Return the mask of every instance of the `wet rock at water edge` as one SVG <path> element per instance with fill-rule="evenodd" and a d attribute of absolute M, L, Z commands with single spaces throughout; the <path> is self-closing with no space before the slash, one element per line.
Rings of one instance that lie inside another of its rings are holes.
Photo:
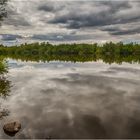
<path fill-rule="evenodd" d="M 15 121 L 15 122 L 8 123 L 3 126 L 3 129 L 6 134 L 10 136 L 15 136 L 16 133 L 19 132 L 20 128 L 21 130 L 21 124 L 19 122 Z"/>

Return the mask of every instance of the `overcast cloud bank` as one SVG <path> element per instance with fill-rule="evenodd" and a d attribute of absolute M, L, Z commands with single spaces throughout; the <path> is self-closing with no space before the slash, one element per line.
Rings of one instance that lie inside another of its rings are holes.
<path fill-rule="evenodd" d="M 100 1 L 89 1 L 81 0 L 77 1 L 73 0 L 74 1 L 68 0 L 56 0 L 58 1 L 50 0 L 31 0 L 27 1 L 23 0 L 11 0 L 6 7 L 8 17 L 1 22 L 0 31 L 0 39 L 1 43 L 11 41 L 18 43 L 37 41 L 48 41 L 56 43 L 59 42 L 94 42 L 117 41 L 122 41 L 127 42 L 127 40 L 135 41 L 139 42 L 140 34 L 140 1 L 134 1 L 130 0 L 126 1 L 106 1 L 108 0 Z"/>

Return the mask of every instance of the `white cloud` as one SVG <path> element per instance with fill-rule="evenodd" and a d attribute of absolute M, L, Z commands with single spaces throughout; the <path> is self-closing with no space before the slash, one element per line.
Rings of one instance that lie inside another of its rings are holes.
<path fill-rule="evenodd" d="M 112 40 L 113 41 L 121 41 L 130 38 L 134 40 L 139 38 L 140 30 L 139 21 L 140 23 L 140 11 L 139 6 L 140 2 L 136 1 L 105 1 L 107 0 L 101 1 L 90 1 L 80 0 L 76 1 L 68 0 L 56 0 L 58 1 L 50 0 L 32 0 L 28 1 L 20 0 L 10 0 L 8 3 L 8 16 L 2 23 L 0 34 L 4 34 L 19 35 L 23 36 L 24 41 L 26 38 L 31 39 L 31 36 L 37 36 L 42 35 L 40 36 L 57 35 L 58 40 L 52 40 L 57 42 L 63 39 L 63 42 L 68 41 L 68 40 L 64 38 L 68 38 L 75 37 L 75 33 L 79 39 L 71 40 L 70 41 L 86 42 L 91 41 L 95 42 L 100 41 L 100 42 Z"/>

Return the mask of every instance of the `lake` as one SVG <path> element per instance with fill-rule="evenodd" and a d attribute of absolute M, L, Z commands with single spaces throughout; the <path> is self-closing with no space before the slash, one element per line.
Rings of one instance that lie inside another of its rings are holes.
<path fill-rule="evenodd" d="M 110 65 L 102 62 L 101 60 L 96 62 L 75 63 L 67 62 L 52 61 L 48 63 L 38 62 L 25 62 L 8 59 L 9 71 L 6 78 L 10 82 L 11 86 L 9 94 L 6 98 L 0 98 L 0 110 L 7 112 L 0 120 L 0 138 L 39 138 L 91 138 L 140 138 L 140 94 L 139 90 L 140 84 L 140 64 L 136 63 L 128 64 L 130 63 L 123 63 L 120 65 L 114 63 Z M 13 137 L 6 135 L 3 130 L 3 125 L 8 122 L 14 121 L 17 120 L 22 124 L 22 129 Z"/>

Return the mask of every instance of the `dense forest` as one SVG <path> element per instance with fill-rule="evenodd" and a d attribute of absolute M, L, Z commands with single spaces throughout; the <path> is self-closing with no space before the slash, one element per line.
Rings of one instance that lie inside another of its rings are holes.
<path fill-rule="evenodd" d="M 67 44 L 51 45 L 53 44 L 43 42 L 43 43 L 22 44 L 19 46 L 11 46 L 11 47 L 0 45 L 0 53 L 1 57 L 7 57 L 16 59 L 20 59 L 26 61 L 51 61 L 55 60 L 64 61 L 81 62 L 92 61 L 102 60 L 107 63 L 111 63 L 115 62 L 117 63 L 128 62 L 132 63 L 133 62 L 140 62 L 140 44 L 132 43 L 128 44 L 124 44 L 121 42 L 117 43 L 113 43 L 111 42 L 100 45 L 96 43 L 94 44 Z"/>

